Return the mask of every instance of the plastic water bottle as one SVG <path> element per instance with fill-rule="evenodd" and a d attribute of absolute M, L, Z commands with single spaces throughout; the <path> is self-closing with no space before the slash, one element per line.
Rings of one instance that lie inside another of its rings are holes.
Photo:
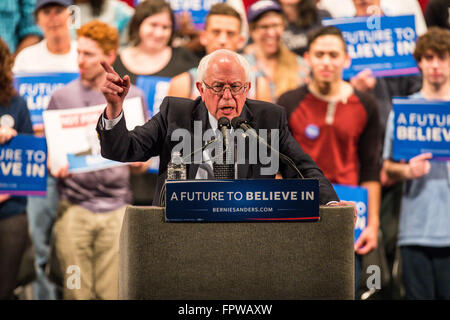
<path fill-rule="evenodd" d="M 167 169 L 167 180 L 186 180 L 186 166 L 184 163 L 180 152 L 172 152 L 172 157 Z"/>

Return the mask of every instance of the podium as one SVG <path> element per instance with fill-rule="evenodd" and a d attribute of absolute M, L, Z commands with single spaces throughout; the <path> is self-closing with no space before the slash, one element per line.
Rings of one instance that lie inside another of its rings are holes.
<path fill-rule="evenodd" d="M 352 206 L 320 207 L 320 221 L 313 222 L 166 222 L 164 208 L 128 206 L 125 214 L 120 239 L 119 266 L 119 299 L 194 300 L 253 300 L 316 299 L 354 299 L 354 214 Z"/>

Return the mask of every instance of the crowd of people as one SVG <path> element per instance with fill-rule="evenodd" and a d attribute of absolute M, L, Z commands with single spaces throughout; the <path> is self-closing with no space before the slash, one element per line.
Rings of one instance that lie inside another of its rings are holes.
<path fill-rule="evenodd" d="M 108 104 L 103 120 L 106 129 L 116 133 L 124 126 L 115 113 L 110 119 L 107 114 L 126 98 L 140 97 L 145 120 L 151 119 L 146 93 L 137 85 L 140 76 L 170 78 L 167 96 L 188 99 L 170 100 L 191 109 L 190 102 L 216 98 L 209 94 L 204 80 L 213 80 L 215 75 L 208 71 L 198 79 L 197 68 L 201 58 L 217 51 L 225 64 L 215 63 L 221 72 L 235 68 L 232 52 L 246 60 L 251 76 L 239 88 L 248 99 L 262 101 L 260 105 L 248 102 L 249 109 L 266 108 L 268 103 L 280 105 L 287 116 L 285 127 L 301 147 L 331 183 L 365 187 L 368 192 L 368 223 L 355 245 L 355 294 L 360 298 L 365 259 L 381 249 L 382 259 L 387 260 L 388 285 L 379 294 L 382 298 L 433 299 L 450 299 L 450 162 L 432 160 L 433 154 L 420 154 L 404 163 L 392 160 L 393 120 L 392 97 L 406 97 L 450 102 L 450 52 L 449 9 L 443 10 L 446 1 L 407 1 L 403 6 L 380 0 L 261 0 L 223 1 L 212 6 L 201 29 L 196 28 L 188 14 L 175 14 L 168 0 L 123 1 L 117 0 L 6 0 L 0 3 L 0 144 L 6 143 L 18 134 L 44 135 L 44 125 L 32 125 L 27 105 L 14 87 L 14 73 L 77 72 L 79 78 L 54 91 L 46 109 L 57 110 Z M 147 147 L 141 156 L 125 154 L 136 162 L 123 166 L 82 173 L 69 173 L 69 167 L 48 168 L 47 197 L 22 197 L 0 194 L 0 299 L 17 299 L 18 278 L 30 237 L 34 255 L 33 293 L 28 298 L 39 300 L 76 299 L 118 299 L 118 243 L 123 215 L 128 204 L 145 205 L 157 203 L 161 174 L 149 173 L 150 157 L 163 153 L 165 166 L 170 158 L 159 149 Z M 414 55 L 421 74 L 390 77 L 376 77 L 370 69 L 364 69 L 350 79 L 343 79 L 343 71 L 351 62 L 342 32 L 337 27 L 321 25 L 324 18 L 368 16 L 375 13 L 379 15 L 415 14 L 418 38 Z M 81 269 L 81 288 L 76 290 L 66 287 L 68 267 L 76 265 Z M 222 86 L 219 97 L 235 96 L 231 86 Z M 170 102 L 164 101 L 161 111 L 168 113 Z M 152 132 L 155 137 L 162 134 L 165 127 Z M 112 140 L 121 140 L 120 134 L 115 134 Z M 335 201 L 333 193 L 328 200 Z"/>

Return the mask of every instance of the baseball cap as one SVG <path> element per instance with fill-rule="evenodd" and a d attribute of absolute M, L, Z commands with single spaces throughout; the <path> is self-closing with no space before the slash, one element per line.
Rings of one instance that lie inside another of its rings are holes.
<path fill-rule="evenodd" d="M 266 0 L 261 0 L 263 1 L 258 1 L 252 4 L 248 9 L 248 20 L 250 23 L 256 20 L 258 17 L 267 12 L 270 11 L 282 12 L 282 9 L 278 3 L 274 1 Z"/>
<path fill-rule="evenodd" d="M 73 4 L 72 0 L 37 0 L 36 3 L 34 12 L 36 13 L 39 9 L 48 4 L 53 4 L 60 5 L 66 7 L 67 7 Z"/>

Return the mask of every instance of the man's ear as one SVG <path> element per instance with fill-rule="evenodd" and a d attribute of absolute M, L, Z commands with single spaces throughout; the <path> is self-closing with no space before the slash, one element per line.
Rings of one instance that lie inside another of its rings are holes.
<path fill-rule="evenodd" d="M 309 67 L 311 67 L 310 55 L 308 51 L 307 50 L 304 54 L 303 59 L 304 57 L 304 60 Z"/>
<path fill-rule="evenodd" d="M 117 53 L 113 50 L 112 49 L 109 53 L 105 54 L 106 58 L 106 62 L 107 61 L 109 65 L 112 65 L 116 59 Z"/>
<path fill-rule="evenodd" d="M 239 39 L 237 47 L 238 51 L 243 49 L 245 45 L 245 37 L 241 34 L 239 35 L 240 39 Z"/>
<path fill-rule="evenodd" d="M 197 89 L 199 92 L 203 101 L 205 101 L 203 96 L 205 91 L 204 90 L 202 83 L 197 81 L 195 84 Z"/>
<path fill-rule="evenodd" d="M 346 59 L 344 64 L 344 68 L 349 68 L 351 64 L 351 58 L 349 54 L 347 52 L 346 55 Z"/>
<path fill-rule="evenodd" d="M 199 38 L 200 44 L 204 47 L 206 46 L 207 42 L 206 36 L 206 32 L 205 30 L 201 30 L 199 34 Z"/>

